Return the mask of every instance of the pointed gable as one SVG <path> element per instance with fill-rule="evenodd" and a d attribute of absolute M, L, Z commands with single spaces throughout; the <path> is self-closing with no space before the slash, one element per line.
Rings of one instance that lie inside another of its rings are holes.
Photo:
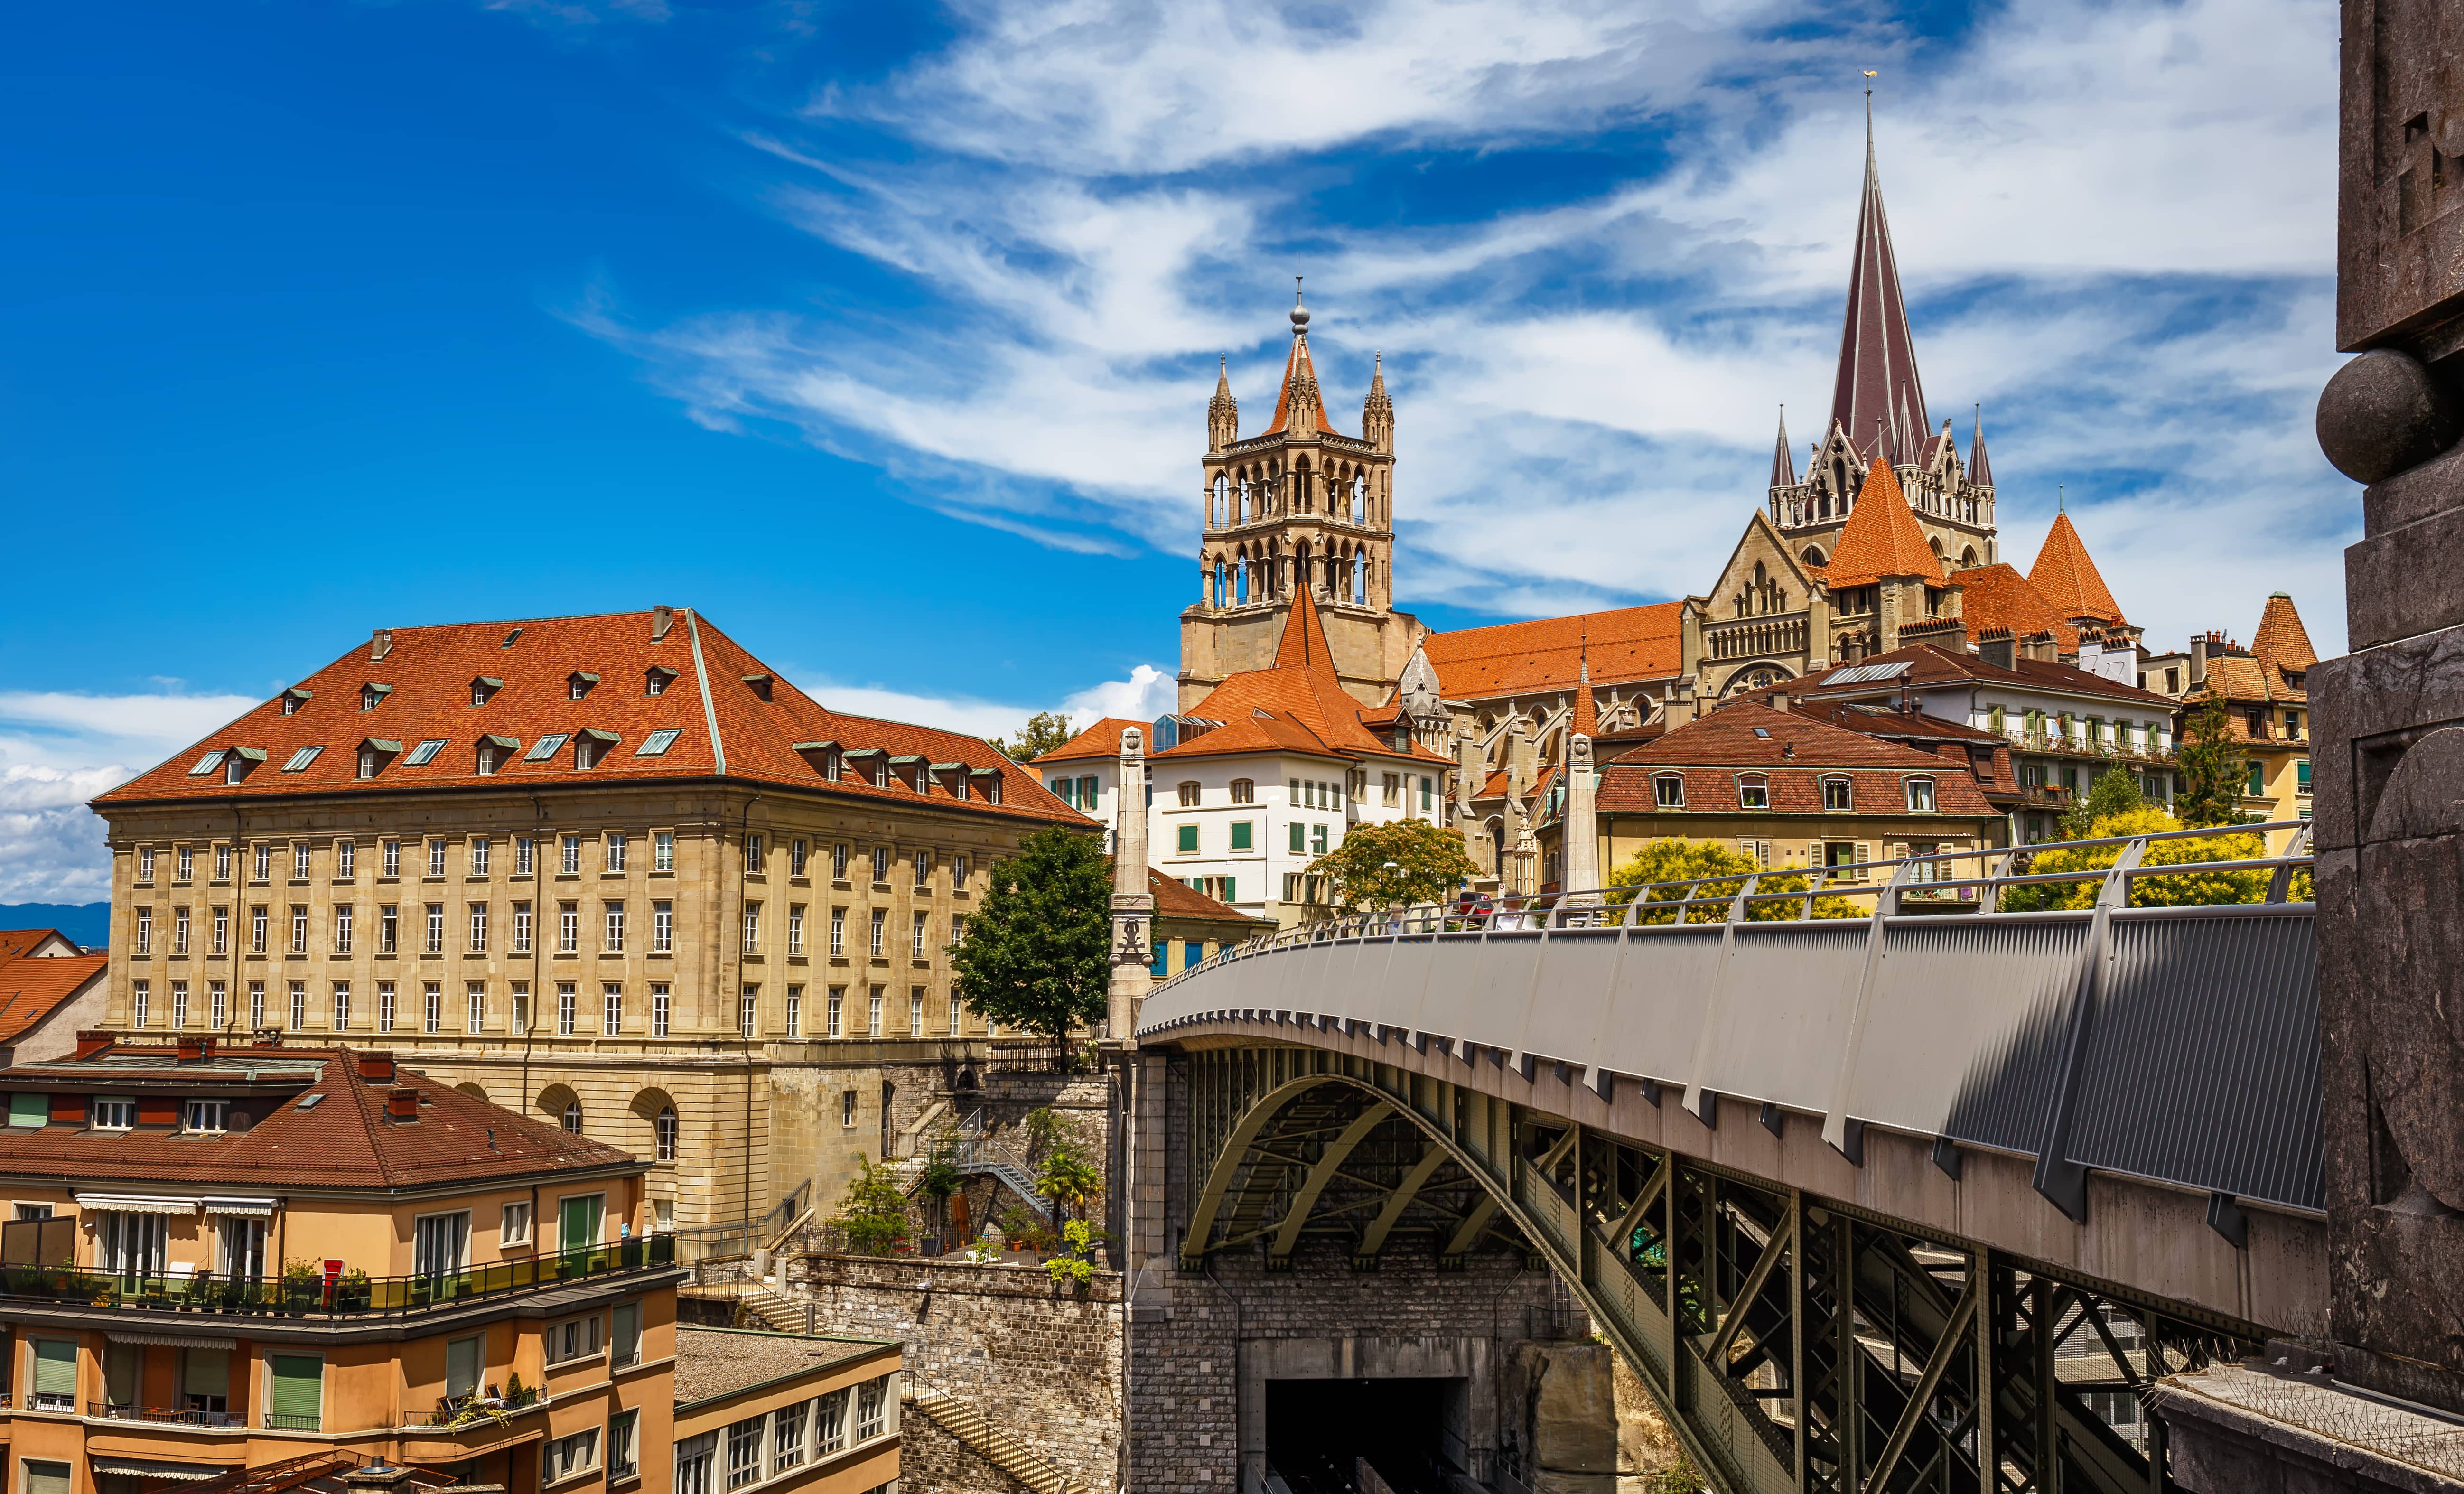
<path fill-rule="evenodd" d="M 1770 486 L 1773 488 L 1795 487 L 1797 479 L 1790 449 L 1783 406 L 1778 427 L 1773 466 Z"/>
<path fill-rule="evenodd" d="M 1992 487 L 1993 482 L 1982 431 L 1980 404 L 1976 411 L 1968 473 L 1969 482 L 1979 487 Z"/>
<path fill-rule="evenodd" d="M 1332 666 L 1320 616 L 1315 604 L 1313 587 L 1304 585 L 1300 589 L 1279 642 L 1274 669 L 1331 670 Z"/>
<path fill-rule="evenodd" d="M 1978 642 L 1987 629 L 2007 628 L 2013 638 L 2025 639 L 2045 631 L 2052 633 L 2062 652 L 2076 652 L 2079 646 L 2079 631 L 2044 599 L 2026 577 L 2005 561 L 1953 572 L 1949 582 L 1963 589 L 1961 615 L 1970 642 Z"/>
<path fill-rule="evenodd" d="M 1311 432 L 1342 433 L 1331 425 L 1313 365 L 1305 331 L 1297 329 L 1280 387 L 1273 421 L 1265 433 L 1269 435 L 1291 430 L 1299 434 L 1294 424 L 1296 403 L 1309 406 Z"/>
<path fill-rule="evenodd" d="M 2121 624 L 2124 617 L 2098 571 L 2075 527 L 2064 513 L 2058 515 L 2029 572 L 2030 582 L 2062 617 Z"/>
<path fill-rule="evenodd" d="M 1831 418 L 1866 455 L 1904 450 L 1915 434 L 1931 428 L 1915 361 L 1903 291 L 1881 196 L 1869 114 L 1865 170 Z"/>
<path fill-rule="evenodd" d="M 1839 536 L 1838 544 L 1827 566 L 1824 580 L 1830 590 L 1874 583 L 1886 577 L 1918 577 L 1936 586 L 1947 584 L 1947 577 L 1907 503 L 1889 463 L 1878 461 L 1869 467 L 1863 487 Z"/>
<path fill-rule="evenodd" d="M 2289 593 L 2272 593 L 2253 640 L 2252 652 L 2259 661 L 2283 672 L 2301 673 L 2317 663 L 2319 658 Z"/>

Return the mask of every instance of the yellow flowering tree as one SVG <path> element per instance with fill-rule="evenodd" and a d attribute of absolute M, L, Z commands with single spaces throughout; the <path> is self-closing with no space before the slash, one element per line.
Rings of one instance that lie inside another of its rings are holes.
<path fill-rule="evenodd" d="M 2129 907 L 2164 907 L 2264 902 L 2272 873 L 2256 869 L 2197 871 L 2132 879 Z M 2152 842 L 2146 846 L 2140 865 L 2194 867 L 2201 864 L 2256 858 L 2265 854 L 2259 835 L 2228 834 L 2189 840 Z M 2026 912 L 2092 907 L 2101 885 L 2096 879 L 2074 883 L 2033 885 L 2004 890 L 2000 905 L 2005 912 Z M 2101 817 L 2089 827 L 2092 838 L 2155 835 L 2185 828 L 2174 817 L 2151 805 Z M 2077 849 L 2056 849 L 2035 853 L 2030 870 L 2035 874 L 2110 869 L 2123 847 L 2110 846 Z M 2307 899 L 2307 872 L 2296 879 L 2295 900 Z"/>
<path fill-rule="evenodd" d="M 1693 906 L 1654 909 L 1653 904 L 1680 904 L 1689 895 L 1683 887 L 1653 887 L 1640 894 L 1645 908 L 1635 917 L 1638 925 L 1666 925 L 1678 922 L 1717 923 L 1725 921 L 1729 904 L 1742 890 L 1747 876 L 1763 871 L 1755 894 L 1794 893 L 1795 901 L 1754 903 L 1748 911 L 1749 921 L 1786 921 L 1803 916 L 1803 896 L 1811 884 L 1806 872 L 1769 873 L 1754 857 L 1716 843 L 1667 838 L 1651 841 L 1617 868 L 1610 881 L 1620 890 L 1606 895 L 1611 906 L 1623 907 L 1634 901 L 1639 885 L 1713 879 L 1692 889 Z M 1862 918 L 1870 909 L 1849 898 L 1826 894 L 1815 897 L 1815 918 Z"/>

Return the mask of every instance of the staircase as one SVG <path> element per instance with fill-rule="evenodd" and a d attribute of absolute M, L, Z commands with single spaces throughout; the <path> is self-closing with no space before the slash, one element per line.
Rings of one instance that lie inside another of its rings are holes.
<path fill-rule="evenodd" d="M 736 1300 L 740 1309 L 773 1331 L 798 1333 L 806 1331 L 805 1308 L 766 1285 L 756 1283 L 747 1286 Z"/>
<path fill-rule="evenodd" d="M 981 1110 L 970 1113 L 957 1128 L 956 1148 L 949 1160 L 961 1174 L 990 1175 L 1009 1190 L 1028 1211 L 1043 1219 L 1047 1228 L 1055 1224 L 1046 1201 L 1039 1194 L 1034 1175 L 1007 1142 L 996 1139 L 986 1126 Z M 912 1193 L 920 1181 L 928 1158 L 915 1156 L 891 1164 L 903 1189 Z"/>
<path fill-rule="evenodd" d="M 902 1376 L 905 1402 L 1000 1470 L 1039 1494 L 1094 1494 L 1090 1485 L 1042 1459 L 1012 1435 L 999 1427 L 969 1402 L 919 1380 L 912 1371 Z"/>

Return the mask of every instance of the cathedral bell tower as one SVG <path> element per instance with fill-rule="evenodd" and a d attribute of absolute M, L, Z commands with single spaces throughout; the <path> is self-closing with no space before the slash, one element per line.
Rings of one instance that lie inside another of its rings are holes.
<path fill-rule="evenodd" d="M 1272 423 L 1259 434 L 1243 439 L 1225 363 L 1207 411 L 1207 450 L 1201 460 L 1203 520 L 1200 547 L 1200 598 L 1183 612 L 1179 704 L 1185 712 L 1232 672 L 1268 668 L 1300 587 L 1309 588 L 1318 605 L 1331 658 L 1345 690 L 1367 706 L 1386 702 L 1411 656 L 1417 620 L 1392 610 L 1394 412 L 1378 358 L 1356 437 L 1337 429 L 1328 414 L 1307 339 L 1310 315 L 1297 296 L 1290 317 L 1292 338 Z"/>

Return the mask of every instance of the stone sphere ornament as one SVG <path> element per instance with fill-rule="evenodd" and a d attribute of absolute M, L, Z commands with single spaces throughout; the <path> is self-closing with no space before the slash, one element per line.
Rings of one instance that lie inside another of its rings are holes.
<path fill-rule="evenodd" d="M 2464 428 L 2456 407 L 2420 360 L 2390 348 L 2362 353 L 2341 367 L 2321 392 L 2315 426 L 2322 450 L 2339 472 L 2359 482 L 2370 485 L 2424 463 L 2454 444 Z"/>

